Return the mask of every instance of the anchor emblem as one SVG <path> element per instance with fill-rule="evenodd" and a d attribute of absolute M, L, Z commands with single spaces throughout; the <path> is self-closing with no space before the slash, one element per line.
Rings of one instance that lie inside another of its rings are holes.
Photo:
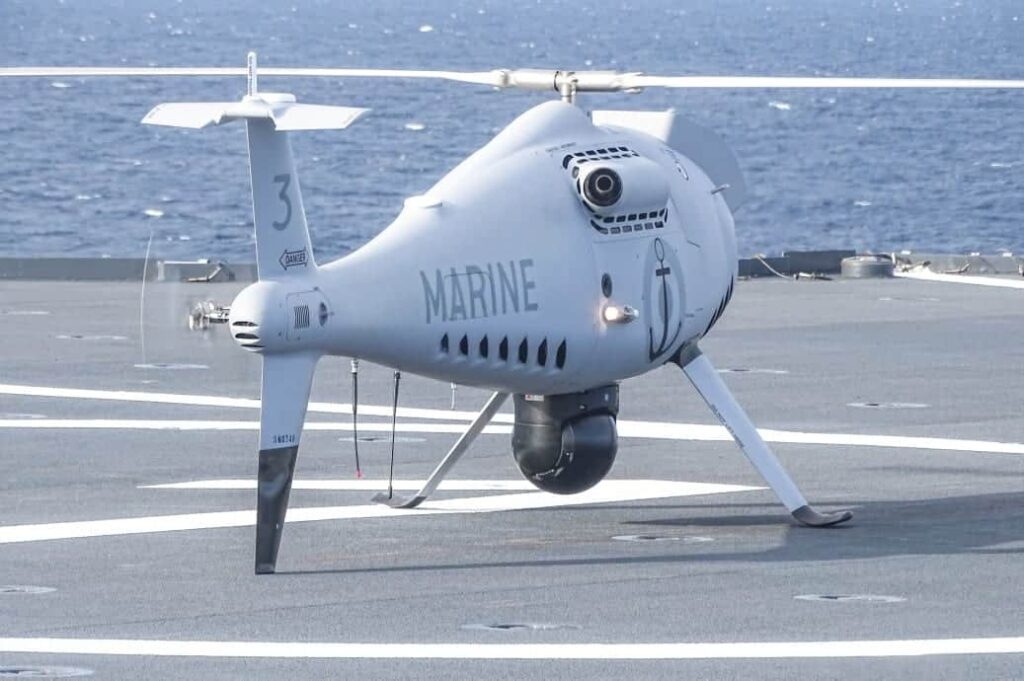
<path fill-rule="evenodd" d="M 648 270 L 654 264 L 652 260 L 657 259 L 657 266 L 654 270 L 654 280 L 648 279 L 648 284 L 646 301 L 648 310 L 647 319 L 654 320 L 651 310 L 653 303 L 653 297 L 657 297 L 657 311 L 660 338 L 655 346 L 655 324 L 649 326 L 648 360 L 653 362 L 666 354 L 676 344 L 682 329 L 681 315 L 673 330 L 672 328 L 673 312 L 677 305 L 682 309 L 682 292 L 680 284 L 673 286 L 671 276 L 674 268 L 680 267 L 678 261 L 666 251 L 665 245 L 660 238 L 655 238 L 651 252 L 648 257 Z M 673 299 L 677 286 L 679 290 L 679 302 Z"/>

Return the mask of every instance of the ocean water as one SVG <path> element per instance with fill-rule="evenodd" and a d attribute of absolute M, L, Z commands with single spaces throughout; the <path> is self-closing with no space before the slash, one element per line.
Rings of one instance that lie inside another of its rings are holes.
<path fill-rule="evenodd" d="M 483 70 L 506 67 L 637 70 L 659 74 L 938 76 L 1024 78 L 1024 4 L 1019 0 L 538 0 L 519 2 L 493 0 L 332 2 L 3 0 L 0 28 L 0 62 L 4 65 L 243 65 L 246 51 L 256 49 L 264 66 L 344 66 Z M 736 216 L 741 253 L 834 247 L 1024 253 L 1024 92 L 648 91 L 639 95 L 590 95 L 580 99 L 584 108 L 676 109 L 719 131 L 736 150 L 754 197 Z M 244 130 L 241 125 L 196 132 L 139 126 L 147 110 L 160 101 L 236 99 L 245 88 L 240 79 L 5 79 L 0 116 L 0 255 L 142 255 L 152 234 L 154 257 L 253 260 Z M 421 192 L 525 109 L 546 99 L 544 94 L 495 91 L 453 83 L 266 78 L 261 88 L 293 92 L 302 101 L 371 107 L 374 113 L 347 131 L 298 134 L 293 139 L 315 249 L 320 260 L 343 255 L 373 237 L 396 216 L 405 197 Z"/>

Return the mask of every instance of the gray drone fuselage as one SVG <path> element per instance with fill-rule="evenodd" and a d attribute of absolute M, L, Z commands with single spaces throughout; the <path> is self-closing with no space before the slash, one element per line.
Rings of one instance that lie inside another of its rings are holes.
<path fill-rule="evenodd" d="M 152 109 L 144 123 L 196 129 L 243 120 L 247 130 L 259 281 L 243 290 L 231 305 L 228 324 L 240 346 L 262 355 L 255 571 L 274 572 L 309 397 L 318 360 L 326 354 L 365 359 L 395 368 L 394 433 L 401 371 L 494 390 L 492 397 L 411 499 L 394 498 L 390 484 L 383 503 L 411 509 L 429 497 L 510 395 L 515 394 L 512 450 L 519 470 L 538 488 L 558 494 L 576 493 L 595 485 L 610 471 L 617 451 L 618 382 L 670 362 L 678 365 L 796 520 L 810 526 L 829 526 L 849 521 L 851 513 L 820 513 L 810 506 L 697 345 L 725 310 L 733 291 L 738 264 L 732 214 L 747 192 L 734 155 L 714 134 L 669 112 L 595 111 L 589 115 L 572 105 L 574 87 L 568 87 L 563 102 L 547 102 L 528 111 L 424 194 L 407 200 L 398 218 L 365 246 L 349 256 L 319 267 L 315 261 L 288 131 L 349 128 L 366 109 L 298 103 L 291 94 L 258 92 L 255 55 L 249 54 L 249 93 L 239 102 L 166 103 Z M 353 384 L 353 433 L 358 424 Z"/>
<path fill-rule="evenodd" d="M 595 112 L 592 118 L 574 105 L 549 101 L 526 112 L 422 195 L 408 200 L 396 220 L 360 250 L 318 268 L 304 245 L 274 244 L 281 252 L 260 255 L 260 281 L 244 290 L 231 306 L 232 329 L 248 323 L 257 331 L 239 342 L 263 354 L 308 352 L 360 358 L 429 377 L 511 393 L 555 394 L 579 391 L 641 374 L 668 361 L 683 345 L 704 335 L 727 304 L 738 267 L 730 200 L 742 191 L 742 179 L 733 177 L 734 191 L 679 150 L 687 145 L 672 134 L 674 113 Z M 622 178 L 619 199 L 606 207 L 589 202 L 580 184 L 599 168 L 611 168 Z M 279 185 L 255 192 L 274 201 L 288 189 Z M 633 313 L 633 317 L 608 322 L 608 306 Z M 720 156 L 726 166 L 735 162 L 723 145 Z M 650 116 L 660 116 L 661 130 L 651 130 Z M 707 139 L 692 139 L 695 150 L 708 147 Z"/>

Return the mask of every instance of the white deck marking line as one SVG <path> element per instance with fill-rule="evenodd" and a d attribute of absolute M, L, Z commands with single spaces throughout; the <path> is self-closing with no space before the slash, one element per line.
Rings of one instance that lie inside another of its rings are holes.
<path fill-rule="evenodd" d="M 937 273 L 926 269 L 903 272 L 898 271 L 894 272 L 894 276 L 909 279 L 947 283 L 976 285 L 992 287 L 1024 289 L 1024 279 L 1017 279 L 983 276 Z"/>
<path fill-rule="evenodd" d="M 206 431 L 259 430 L 259 421 L 224 420 L 141 419 L 0 419 L 0 429 L 98 429 Z M 462 424 L 440 423 L 397 423 L 396 430 L 400 432 L 425 433 L 462 433 L 467 427 Z M 303 425 L 305 431 L 328 431 L 351 432 L 352 426 L 350 422 L 307 422 Z M 369 423 L 359 422 L 359 432 L 391 432 L 391 423 Z M 484 432 L 495 434 L 511 434 L 512 427 L 508 425 L 488 426 Z M 45 425 L 31 426 L 32 422 Z"/>
<path fill-rule="evenodd" d="M 260 409 L 260 400 L 254 399 L 201 395 L 88 389 L 78 389 L 38 386 L 0 384 L 0 394 L 36 397 L 50 397 L 196 406 Z M 477 416 L 477 412 L 435 409 L 400 407 L 397 412 L 400 417 L 452 421 L 471 421 Z M 310 401 L 306 412 L 351 415 L 351 403 L 333 403 Z M 391 407 L 359 404 L 359 411 L 365 415 L 391 417 Z M 494 417 L 495 422 L 512 423 L 513 415 L 499 413 Z"/>
<path fill-rule="evenodd" d="M 1008 442 L 929 437 L 791 431 L 759 428 L 758 431 L 767 442 L 782 444 L 801 444 L 874 447 L 975 452 L 984 453 L 1024 454 L 1024 444 Z M 618 421 L 618 436 L 658 439 L 713 441 L 732 441 L 732 437 L 724 427 L 698 424 L 639 421 Z"/>
<path fill-rule="evenodd" d="M 387 487 L 388 480 L 362 478 L 360 479 L 345 479 L 293 480 L 292 490 L 351 491 L 378 492 Z M 438 488 L 443 491 L 536 491 L 536 487 L 526 480 L 443 480 Z M 139 489 L 237 490 L 254 490 L 258 487 L 256 479 L 214 479 L 138 486 Z M 425 482 L 421 480 L 393 480 L 393 489 L 403 491 L 418 491 Z"/>
<path fill-rule="evenodd" d="M 10 653 L 241 658 L 388 659 L 551 660 L 688 660 L 828 658 L 862 658 L 967 655 L 1024 654 L 1024 637 L 779 642 L 667 643 L 560 643 L 538 644 L 412 643 L 373 643 L 112 639 L 41 638 L 0 638 L 0 652 Z"/>
<path fill-rule="evenodd" d="M 294 508 L 287 510 L 286 523 L 330 520 L 393 517 L 411 518 L 439 514 L 484 513 L 648 500 L 665 498 L 751 491 L 763 488 L 745 486 L 653 480 L 606 480 L 586 492 L 571 496 L 554 495 L 542 492 L 532 492 L 429 501 L 414 510 L 394 509 L 381 504 Z M 217 512 L 19 525 L 0 527 L 0 544 L 203 529 L 254 526 L 256 519 L 255 510 Z"/>
<path fill-rule="evenodd" d="M 770 443 L 955 451 L 1002 454 L 1024 454 L 1024 444 L 1019 443 L 945 438 L 841 433 L 819 433 L 765 429 L 758 429 L 763 438 Z M 258 430 L 260 423 L 253 421 L 115 419 L 0 419 L 0 429 L 69 429 L 211 431 Z M 726 428 L 713 425 L 623 420 L 617 423 L 619 437 L 680 440 L 687 441 L 733 441 Z M 458 434 L 465 430 L 465 425 L 446 423 L 397 423 L 396 431 L 405 433 Z M 351 423 L 314 421 L 305 423 L 305 431 L 351 432 Z M 360 430 L 367 432 L 391 432 L 391 423 L 359 423 Z M 508 434 L 513 431 L 510 425 L 491 425 L 482 430 L 486 434 Z"/>

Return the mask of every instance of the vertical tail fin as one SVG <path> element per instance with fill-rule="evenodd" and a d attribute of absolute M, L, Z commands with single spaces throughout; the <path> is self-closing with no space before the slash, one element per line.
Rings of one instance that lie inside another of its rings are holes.
<path fill-rule="evenodd" d="M 298 180 L 287 132 L 300 130 L 345 129 L 369 110 L 358 108 L 299 104 L 291 94 L 256 92 L 255 56 L 250 54 L 250 70 L 249 93 L 240 102 L 168 103 L 155 106 L 141 121 L 146 124 L 198 129 L 244 119 L 247 127 L 258 267 L 260 279 L 284 278 L 310 272 L 315 266 Z"/>
<path fill-rule="evenodd" d="M 258 479 L 255 567 L 256 574 L 274 573 L 287 508 L 297 455 L 315 367 L 318 359 L 316 355 L 298 353 L 265 355 L 263 361 Z"/>
<path fill-rule="evenodd" d="M 247 132 L 258 272 L 261 279 L 270 279 L 305 273 L 315 268 L 310 239 L 298 179 L 287 133 L 275 131 L 273 121 L 249 118 L 246 122 Z"/>

